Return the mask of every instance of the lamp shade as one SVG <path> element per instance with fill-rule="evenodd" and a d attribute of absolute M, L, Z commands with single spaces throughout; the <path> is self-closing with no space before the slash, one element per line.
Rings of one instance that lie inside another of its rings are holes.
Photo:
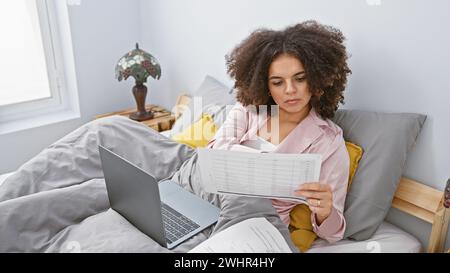
<path fill-rule="evenodd" d="M 145 51 L 140 49 L 138 43 L 136 43 L 136 48 L 129 52 L 119 59 L 115 69 L 115 74 L 118 81 L 125 80 L 131 76 L 136 79 L 136 84 L 140 85 L 146 82 L 149 75 L 155 79 L 159 79 L 161 75 L 161 69 L 159 64 L 155 57 Z"/>

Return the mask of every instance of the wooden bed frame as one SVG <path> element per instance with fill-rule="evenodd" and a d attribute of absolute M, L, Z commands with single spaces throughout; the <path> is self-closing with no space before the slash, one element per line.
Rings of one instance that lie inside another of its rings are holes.
<path fill-rule="evenodd" d="M 423 220 L 431 224 L 432 228 L 430 236 L 428 241 L 427 252 L 433 253 L 438 252 L 444 252 L 445 243 L 446 239 L 450 216 L 450 209 L 444 207 L 445 197 L 444 191 L 440 191 L 428 186 L 410 179 L 402 177 L 396 192 L 391 206 L 398 209 L 401 211 Z"/>
<path fill-rule="evenodd" d="M 444 250 L 450 216 L 450 209 L 444 207 L 445 197 L 444 192 L 404 177 L 402 176 L 393 200 L 392 207 L 408 214 L 423 220 L 431 224 L 432 228 L 428 243 L 427 252 L 443 252 Z M 175 106 L 177 119 L 181 115 L 183 111 L 192 98 L 186 94 L 180 94 L 177 99 Z"/>

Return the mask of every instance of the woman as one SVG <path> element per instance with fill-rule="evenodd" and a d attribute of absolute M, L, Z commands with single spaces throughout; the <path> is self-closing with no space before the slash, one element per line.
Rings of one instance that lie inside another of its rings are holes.
<path fill-rule="evenodd" d="M 208 144 L 208 148 L 260 152 L 295 153 L 318 153 L 322 155 L 322 162 L 320 180 L 301 185 L 295 193 L 299 196 L 305 196 L 308 200 L 314 232 L 320 237 L 330 242 L 334 242 L 342 239 L 346 225 L 343 213 L 349 170 L 349 159 L 341 129 L 329 119 L 334 115 L 339 103 L 343 103 L 343 93 L 347 79 L 347 74 L 352 73 L 347 65 L 347 56 L 342 33 L 334 28 L 322 25 L 314 21 L 308 21 L 287 28 L 281 31 L 265 30 L 257 30 L 235 48 L 227 58 L 228 72 L 235 81 L 238 102 L 230 111 L 222 127 Z M 297 203 L 278 200 L 271 200 L 284 223 L 289 224 L 289 213 Z"/>

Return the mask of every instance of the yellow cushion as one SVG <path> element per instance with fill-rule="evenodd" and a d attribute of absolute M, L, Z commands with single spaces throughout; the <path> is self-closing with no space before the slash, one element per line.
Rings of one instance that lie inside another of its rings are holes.
<path fill-rule="evenodd" d="M 348 188 L 350 188 L 352 181 L 357 169 L 358 165 L 363 153 L 363 151 L 361 147 L 353 143 L 347 141 L 345 142 L 347 150 L 349 154 L 350 164 L 349 173 Z"/>
<path fill-rule="evenodd" d="M 314 241 L 317 237 L 313 230 L 311 219 L 311 212 L 309 208 L 306 204 L 300 204 L 296 205 L 290 213 L 290 220 L 289 229 L 292 241 L 297 247 L 301 252 L 306 252 L 311 246 Z"/>
<path fill-rule="evenodd" d="M 297 247 L 301 252 L 306 252 L 311 246 L 317 236 L 313 231 L 311 220 L 311 212 L 309 208 L 306 204 L 298 204 L 290 213 L 290 223 L 289 228 L 292 240 Z M 355 144 L 350 142 L 345 142 L 349 157 L 350 161 L 349 172 L 348 188 L 350 188 L 354 175 L 356 171 L 363 152 L 362 148 Z"/>
<path fill-rule="evenodd" d="M 201 147 L 205 147 L 209 141 L 213 138 L 217 130 L 217 128 L 211 115 L 206 113 L 203 113 L 199 120 L 198 120 L 192 124 L 180 133 L 171 137 L 173 140 L 187 145 L 193 148 Z"/>

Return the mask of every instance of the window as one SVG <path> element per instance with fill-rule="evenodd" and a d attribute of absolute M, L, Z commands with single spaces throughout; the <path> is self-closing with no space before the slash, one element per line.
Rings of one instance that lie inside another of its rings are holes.
<path fill-rule="evenodd" d="M 0 65 L 0 133 L 38 126 L 49 123 L 36 121 L 38 117 L 52 116 L 51 120 L 55 121 L 55 117 L 60 113 L 65 112 L 64 116 L 67 118 L 67 110 L 79 118 L 78 98 L 76 91 L 76 84 L 73 63 L 73 57 L 67 8 L 65 1 L 53 0 L 15 0 L 13 1 L 0 1 L 0 36 L 2 40 L 0 44 L 0 51 L 2 55 Z"/>
<path fill-rule="evenodd" d="M 4 75 L 0 79 L 0 106 L 5 105 L 40 99 L 50 98 L 51 96 L 46 65 L 38 16 L 38 12 L 35 1 L 2 1 L 0 4 L 0 33 L 3 38 L 0 44 L 0 52 L 4 52 L 2 63 L 0 67 L 0 75 Z"/>

